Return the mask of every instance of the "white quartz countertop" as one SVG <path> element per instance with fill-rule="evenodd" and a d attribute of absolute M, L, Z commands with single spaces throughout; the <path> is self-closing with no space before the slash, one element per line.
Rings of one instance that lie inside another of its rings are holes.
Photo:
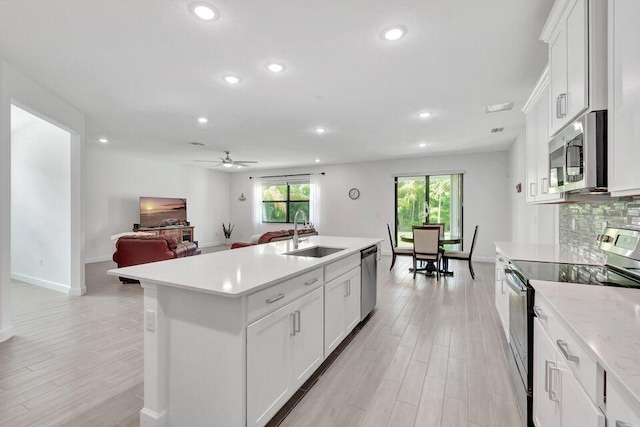
<path fill-rule="evenodd" d="M 563 245 L 530 244 L 496 241 L 494 243 L 498 251 L 502 253 L 511 260 L 532 261 L 545 262 L 564 263 L 601 265 L 605 262 L 590 257 L 585 254 L 578 253 Z"/>
<path fill-rule="evenodd" d="M 230 297 L 236 297 L 251 293 L 318 267 L 325 265 L 379 243 L 383 239 L 322 236 L 310 236 L 301 238 L 298 250 L 316 246 L 322 246 L 346 249 L 321 258 L 287 256 L 282 253 L 294 251 L 293 241 L 289 240 L 182 258 L 109 270 L 108 274 L 139 280 L 144 282 L 175 287 Z"/>
<path fill-rule="evenodd" d="M 634 289 L 539 281 L 534 280 L 530 282 L 536 291 L 535 298 L 541 298 L 548 302 L 563 322 L 567 326 L 583 341 L 610 376 L 614 377 L 628 392 L 635 400 L 640 402 L 640 289 Z"/>

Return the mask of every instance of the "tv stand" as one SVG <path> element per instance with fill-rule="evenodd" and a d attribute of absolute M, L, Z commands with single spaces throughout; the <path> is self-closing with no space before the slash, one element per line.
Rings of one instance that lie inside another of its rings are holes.
<path fill-rule="evenodd" d="M 194 226 L 167 226 L 165 227 L 141 228 L 133 229 L 134 232 L 142 232 L 153 233 L 157 236 L 171 236 L 175 238 L 178 243 L 190 242 L 194 242 Z"/>

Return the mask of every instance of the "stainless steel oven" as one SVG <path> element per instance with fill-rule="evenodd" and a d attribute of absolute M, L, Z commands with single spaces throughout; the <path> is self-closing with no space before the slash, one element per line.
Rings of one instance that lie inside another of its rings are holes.
<path fill-rule="evenodd" d="M 530 358 L 532 346 L 532 332 L 533 324 L 532 311 L 534 294 L 526 279 L 511 262 L 505 270 L 505 280 L 509 288 L 509 334 L 510 340 L 509 344 L 510 352 L 508 359 L 510 374 L 512 380 L 521 417 L 525 426 L 532 427 L 532 407 L 533 403 L 532 396 L 533 385 L 532 358 Z"/>

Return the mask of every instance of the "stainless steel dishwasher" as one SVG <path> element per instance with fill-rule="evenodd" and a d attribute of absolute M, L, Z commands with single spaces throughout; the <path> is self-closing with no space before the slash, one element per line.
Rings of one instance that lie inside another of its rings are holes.
<path fill-rule="evenodd" d="M 377 299 L 377 246 L 372 246 L 361 251 L 361 320 L 363 320 L 372 310 L 375 307 Z"/>

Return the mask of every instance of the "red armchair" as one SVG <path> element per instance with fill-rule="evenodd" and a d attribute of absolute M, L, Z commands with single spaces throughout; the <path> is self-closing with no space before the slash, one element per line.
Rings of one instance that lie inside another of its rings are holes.
<path fill-rule="evenodd" d="M 177 243 L 173 237 L 169 236 L 123 236 L 116 242 L 116 251 L 113 255 L 113 261 L 117 263 L 118 268 L 189 256 L 201 254 L 200 249 L 193 243 Z M 131 280 L 120 278 L 124 282 L 131 282 Z"/>

